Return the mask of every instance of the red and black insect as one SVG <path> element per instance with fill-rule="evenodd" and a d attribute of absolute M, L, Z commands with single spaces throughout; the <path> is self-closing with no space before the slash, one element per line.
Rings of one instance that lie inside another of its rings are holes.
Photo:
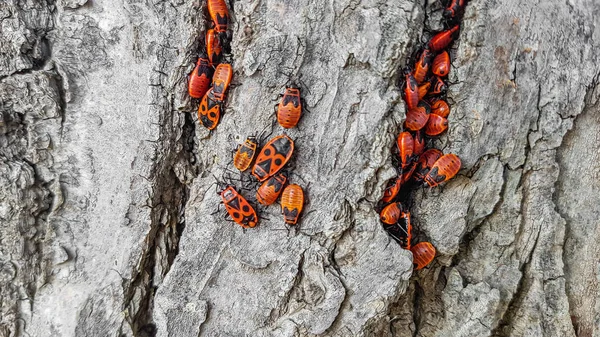
<path fill-rule="evenodd" d="M 412 135 L 408 132 L 405 131 L 400 133 L 397 138 L 397 145 L 401 162 L 401 167 L 403 170 L 411 164 L 413 160 L 414 145 L 414 141 Z"/>
<path fill-rule="evenodd" d="M 262 183 L 258 189 L 256 193 L 256 197 L 259 203 L 265 205 L 270 205 L 274 203 L 280 195 L 287 181 L 287 177 L 283 173 L 279 173 L 274 175 Z"/>
<path fill-rule="evenodd" d="M 415 245 L 410 249 L 413 255 L 413 263 L 417 271 L 425 267 L 431 263 L 435 257 L 436 251 L 435 247 L 431 243 L 427 242 L 422 242 Z"/>
<path fill-rule="evenodd" d="M 459 24 L 450 29 L 441 32 L 437 34 L 430 40 L 428 45 L 431 51 L 435 53 L 439 52 L 447 48 L 449 44 L 453 41 L 455 35 L 459 30 Z"/>
<path fill-rule="evenodd" d="M 425 127 L 429 119 L 430 113 L 430 109 L 429 105 L 425 102 L 421 101 L 416 108 L 408 110 L 406 114 L 406 119 L 404 124 L 406 128 L 412 131 L 416 131 L 420 130 Z"/>
<path fill-rule="evenodd" d="M 424 48 L 415 64 L 415 69 L 413 73 L 415 79 L 417 84 L 421 84 L 425 79 L 431 66 L 433 55 L 429 48 Z"/>
<path fill-rule="evenodd" d="M 443 17 L 449 20 L 455 20 L 461 16 L 464 10 L 464 8 L 466 4 L 466 0 L 451 0 L 447 7 L 444 9 L 443 13 Z"/>
<path fill-rule="evenodd" d="M 203 97 L 198 109 L 198 118 L 204 127 L 212 131 L 218 124 L 220 119 L 221 109 L 221 102 L 216 100 L 213 94 L 213 88 L 210 88 Z"/>
<path fill-rule="evenodd" d="M 209 89 L 211 84 L 214 71 L 214 68 L 210 66 L 209 60 L 206 55 L 201 54 L 198 59 L 195 67 L 188 79 L 188 92 L 191 97 L 196 98 L 202 98 Z"/>
<path fill-rule="evenodd" d="M 434 114 L 438 115 L 442 117 L 447 118 L 450 112 L 450 108 L 447 102 L 443 99 L 435 99 L 431 104 L 431 113 Z"/>
<path fill-rule="evenodd" d="M 258 218 L 254 209 L 243 196 L 238 193 L 233 186 L 227 186 L 220 194 L 226 209 L 228 213 L 235 222 L 244 228 L 252 228 L 256 226 L 258 222 Z"/>
<path fill-rule="evenodd" d="M 296 225 L 298 221 L 304 205 L 304 193 L 302 189 L 299 185 L 295 184 L 289 184 L 284 190 L 281 197 L 281 208 L 285 223 L 289 225 Z"/>
<path fill-rule="evenodd" d="M 438 185 L 443 182 L 447 181 L 452 178 L 457 174 L 461 167 L 461 161 L 457 155 L 453 154 L 446 154 L 439 158 L 434 164 L 429 172 L 425 175 L 424 180 L 430 187 L 434 187 Z"/>
<path fill-rule="evenodd" d="M 417 162 L 415 171 L 414 176 L 417 181 L 422 181 L 427 174 L 436 162 L 443 154 L 440 150 L 436 149 L 428 149 L 420 156 Z"/>
<path fill-rule="evenodd" d="M 222 56 L 222 49 L 221 42 L 218 36 L 217 37 L 217 32 L 213 29 L 208 29 L 206 33 L 206 49 L 210 65 L 214 65 L 219 64 Z"/>
<path fill-rule="evenodd" d="M 218 33 L 226 33 L 228 26 L 230 18 L 228 9 L 226 4 L 224 0 L 209 0 L 207 5 L 209 14 L 213 22 L 215 31 Z"/>
<path fill-rule="evenodd" d="M 252 173 L 258 180 L 262 182 L 279 171 L 287 163 L 291 157 L 294 149 L 294 141 L 286 135 L 280 135 L 275 137 L 265 144 L 257 158 L 253 168 Z"/>
<path fill-rule="evenodd" d="M 440 135 L 448 129 L 448 120 L 445 118 L 435 114 L 430 114 L 429 119 L 425 127 L 425 133 L 427 136 L 434 137 Z"/>
<path fill-rule="evenodd" d="M 433 63 L 432 70 L 433 74 L 439 77 L 446 77 L 448 74 L 450 70 L 450 57 L 447 51 L 444 50 L 444 51 L 437 55 L 434 60 Z"/>
<path fill-rule="evenodd" d="M 429 92 L 429 94 L 433 96 L 442 95 L 446 94 L 448 87 L 448 86 L 444 80 L 437 76 L 433 76 L 431 79 L 432 86 Z"/>
<path fill-rule="evenodd" d="M 384 223 L 390 225 L 396 224 L 399 220 L 405 211 L 404 206 L 399 202 L 395 202 L 388 205 L 381 210 L 380 215 L 380 220 Z"/>
<path fill-rule="evenodd" d="M 415 78 L 412 74 L 409 69 L 405 69 L 405 79 L 403 91 L 404 100 L 405 100 L 408 110 L 417 107 L 419 100 L 419 95 L 418 84 Z"/>
<path fill-rule="evenodd" d="M 231 65 L 226 63 L 221 63 L 216 67 L 215 72 L 213 76 L 213 93 L 214 99 L 220 102 L 224 101 L 227 90 L 229 87 L 233 74 L 233 70 Z"/>
<path fill-rule="evenodd" d="M 431 82 L 426 82 L 418 87 L 418 93 L 419 101 L 423 99 L 427 94 L 428 93 L 431 86 Z"/>
<path fill-rule="evenodd" d="M 415 156 L 418 156 L 422 154 L 425 148 L 425 139 L 423 135 L 423 132 L 424 131 L 420 130 L 415 132 L 413 136 L 414 144 L 414 150 L 413 152 Z"/>
<path fill-rule="evenodd" d="M 392 201 L 397 196 L 402 184 L 401 185 L 402 179 L 402 175 L 397 177 L 389 180 L 385 189 L 384 194 L 381 200 L 384 203 L 388 203 Z"/>
<path fill-rule="evenodd" d="M 246 139 L 244 143 L 239 145 L 233 156 L 233 163 L 236 168 L 241 171 L 244 171 L 249 168 L 252 163 L 257 152 L 258 142 L 256 138 L 251 136 Z"/>
<path fill-rule="evenodd" d="M 276 110 L 277 120 L 280 125 L 285 128 L 292 128 L 296 126 L 302 114 L 302 101 L 300 91 L 300 89 L 295 87 L 289 87 L 285 89 L 285 91 L 280 102 L 277 106 Z"/>

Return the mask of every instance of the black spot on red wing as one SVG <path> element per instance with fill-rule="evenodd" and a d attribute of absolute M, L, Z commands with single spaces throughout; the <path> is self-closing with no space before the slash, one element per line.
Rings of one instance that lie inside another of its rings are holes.
<path fill-rule="evenodd" d="M 211 111 L 209 114 L 209 115 L 213 120 L 216 116 L 216 115 L 214 111 Z"/>
<path fill-rule="evenodd" d="M 253 213 L 250 215 L 244 216 L 242 220 L 241 219 L 241 223 L 245 225 L 249 225 L 251 222 L 256 223 L 256 218 Z"/>
<path fill-rule="evenodd" d="M 282 160 L 280 158 L 276 158 L 274 162 L 276 166 L 280 166 L 282 164 Z"/>
<path fill-rule="evenodd" d="M 267 148 L 268 149 L 265 149 L 263 153 L 265 154 L 263 155 L 270 156 L 271 154 L 271 150 Z"/>
<path fill-rule="evenodd" d="M 234 219 L 238 219 L 240 216 L 241 215 L 237 212 L 232 212 L 232 214 L 231 214 Z"/>
<path fill-rule="evenodd" d="M 245 214 L 246 213 L 250 211 L 250 207 L 248 205 L 244 205 L 243 207 L 242 205 L 242 210 Z"/>
<path fill-rule="evenodd" d="M 288 155 L 291 151 L 291 144 L 288 138 L 284 137 L 283 137 L 279 139 L 278 139 L 272 144 L 276 152 L 276 153 L 280 154 L 284 157 L 287 157 Z"/>
<path fill-rule="evenodd" d="M 211 128 L 213 125 L 214 124 L 213 121 L 208 118 L 209 117 L 201 113 L 200 118 L 200 119 L 203 125 L 208 128 Z"/>
<path fill-rule="evenodd" d="M 283 106 L 290 104 L 290 103 L 294 105 L 296 108 L 300 106 L 300 100 L 298 96 L 286 94 L 283 98 L 282 103 Z"/>

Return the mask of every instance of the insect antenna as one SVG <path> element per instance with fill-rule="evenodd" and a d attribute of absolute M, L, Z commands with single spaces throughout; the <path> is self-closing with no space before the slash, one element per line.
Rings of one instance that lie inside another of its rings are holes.
<path fill-rule="evenodd" d="M 274 119 L 271 123 L 271 125 L 266 125 L 256 138 L 257 141 L 259 146 L 264 143 L 264 141 L 272 135 L 274 130 L 274 121 L 275 123 Z M 269 126 L 270 126 L 271 131 L 267 135 L 266 133 L 269 128 Z"/>

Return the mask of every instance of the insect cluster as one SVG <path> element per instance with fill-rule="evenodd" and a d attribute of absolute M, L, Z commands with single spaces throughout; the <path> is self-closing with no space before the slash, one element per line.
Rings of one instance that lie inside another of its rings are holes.
<path fill-rule="evenodd" d="M 291 159 L 294 149 L 294 141 L 288 136 L 284 134 L 272 138 L 263 145 L 261 149 L 259 143 L 262 143 L 254 137 L 248 137 L 244 143 L 239 145 L 233 156 L 233 164 L 239 171 L 243 172 L 252 166 L 251 174 L 259 183 L 255 196 L 256 200 L 263 206 L 268 206 L 274 204 L 280 197 L 281 211 L 285 223 L 289 225 L 296 225 L 304 206 L 305 198 L 304 191 L 298 184 L 290 184 L 286 186 L 288 179 L 288 174 L 282 171 L 284 167 Z M 236 220 L 234 216 L 228 209 L 229 215 L 239 224 L 243 226 L 245 225 Z M 224 199 L 226 206 L 227 208 L 227 203 Z"/>
<path fill-rule="evenodd" d="M 429 241 L 412 245 L 413 231 L 410 212 L 406 206 L 411 190 L 422 184 L 432 188 L 453 178 L 461 168 L 461 161 L 457 155 L 450 153 L 446 154 L 433 147 L 433 140 L 443 134 L 448 128 L 448 117 L 450 113 L 450 106 L 446 98 L 446 93 L 448 88 L 447 79 L 451 65 L 449 49 L 460 28 L 459 24 L 467 0 L 449 0 L 443 12 L 445 30 L 436 33 L 417 51 L 416 56 L 404 70 L 400 85 L 407 110 L 404 124 L 396 140 L 397 155 L 393 159 L 399 173 L 397 177 L 389 181 L 378 206 L 381 221 L 386 232 L 403 247 L 413 253 L 413 261 L 416 269 L 421 269 L 431 263 L 436 253 L 435 247 Z"/>
<path fill-rule="evenodd" d="M 305 196 L 303 188 L 296 184 L 288 184 L 288 174 L 282 170 L 291 159 L 295 147 L 293 139 L 287 135 L 282 134 L 272 138 L 261 147 L 262 141 L 253 136 L 248 137 L 243 144 L 239 145 L 233 155 L 233 165 L 241 172 L 247 171 L 251 167 L 251 174 L 259 183 L 255 196 L 256 200 L 263 206 L 273 205 L 280 197 L 281 211 L 285 223 L 289 225 L 296 225 L 302 212 L 305 201 Z M 302 102 L 299 89 L 294 87 L 287 87 L 277 107 L 277 119 L 280 125 L 286 128 L 294 127 L 299 121 L 302 111 Z M 228 213 L 235 222 L 245 228 L 255 227 L 258 222 L 258 218 L 255 210 L 242 195 L 238 194 L 232 186 L 227 186 L 235 192 L 235 198 L 227 198 L 221 193 L 222 198 Z"/>
<path fill-rule="evenodd" d="M 273 205 L 280 197 L 281 211 L 285 224 L 296 225 L 302 212 L 305 202 L 304 190 L 298 184 L 288 184 L 288 174 L 282 170 L 290 160 L 294 151 L 294 140 L 287 135 L 281 134 L 265 142 L 251 135 L 234 151 L 232 163 L 242 173 L 252 167 L 251 174 L 257 181 L 245 181 L 241 179 L 244 190 L 249 190 L 248 186 L 258 186 L 255 197 L 260 204 L 266 206 Z M 223 58 L 224 51 L 228 51 L 230 42 L 227 28 L 230 21 L 229 11 L 224 0 L 207 0 L 207 8 L 211 19 L 196 66 L 189 78 L 188 93 L 193 98 L 202 98 L 198 111 L 198 118 L 202 125 L 210 130 L 215 129 L 219 121 L 233 73 L 232 64 L 225 62 L 218 64 Z M 259 220 L 256 210 L 251 204 L 229 181 L 228 183 L 220 183 L 220 195 L 228 215 L 238 224 L 244 228 L 253 228 L 258 224 Z M 292 85 L 287 87 L 275 109 L 277 121 L 284 129 L 294 128 L 298 123 L 302 114 L 304 102 L 298 87 Z"/>
<path fill-rule="evenodd" d="M 198 110 L 198 118 L 202 125 L 210 130 L 215 129 L 220 120 L 226 98 L 226 94 L 232 80 L 233 70 L 231 64 L 224 61 L 224 52 L 229 52 L 230 40 L 228 29 L 230 18 L 229 11 L 224 0 L 207 0 L 207 9 L 211 20 L 208 24 L 196 65 L 188 80 L 188 93 L 193 98 L 201 98 Z"/>

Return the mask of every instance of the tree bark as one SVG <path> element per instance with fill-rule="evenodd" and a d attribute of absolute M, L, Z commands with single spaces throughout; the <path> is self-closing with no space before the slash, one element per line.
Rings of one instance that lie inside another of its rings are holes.
<path fill-rule="evenodd" d="M 232 1 L 232 62 L 235 73 L 224 114 L 216 131 L 208 132 L 197 120 L 198 101 L 188 98 L 186 77 L 193 68 L 205 23 L 204 1 L 4 0 L 0 5 L 0 299 L 0 337 L 33 336 L 600 336 L 599 268 L 600 212 L 600 103 L 600 3 L 593 0 L 572 1 L 472 0 L 467 6 L 459 37 L 452 50 L 449 131 L 434 142 L 437 148 L 458 154 L 464 164 L 459 176 L 440 188 L 415 190 L 411 210 L 419 240 L 430 240 L 439 251 L 432 266 L 413 273 L 411 255 L 386 236 L 374 209 L 388 179 L 395 175 L 390 153 L 405 110 L 396 81 L 427 28 L 440 29 L 441 5 L 436 1 Z M 249 231 L 225 220 L 214 179 L 229 174 L 232 148 L 252 134 L 284 132 L 274 121 L 273 106 L 289 80 L 298 78 L 308 107 L 297 128 L 285 131 L 297 144 L 291 181 L 306 186 L 309 202 L 298 226 L 285 226 L 277 206 L 261 209 L 261 223 Z"/>

